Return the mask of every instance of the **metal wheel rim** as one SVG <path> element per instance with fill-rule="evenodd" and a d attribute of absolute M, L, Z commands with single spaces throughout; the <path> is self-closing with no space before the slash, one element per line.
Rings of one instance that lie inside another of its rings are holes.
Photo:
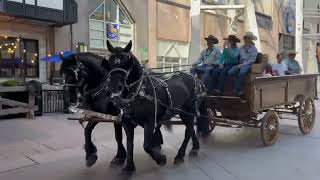
<path fill-rule="evenodd" d="M 265 122 L 263 125 L 265 126 L 263 127 L 264 133 L 264 137 L 267 142 L 273 142 L 277 136 L 278 129 L 279 125 L 278 120 L 276 116 L 270 116 Z"/>
<path fill-rule="evenodd" d="M 304 131 L 305 132 L 310 132 L 313 127 L 315 119 L 315 110 L 313 101 L 311 99 L 307 99 L 301 104 L 300 115 L 300 121 L 301 127 Z"/>
<path fill-rule="evenodd" d="M 216 117 L 216 113 L 215 110 L 211 109 L 212 108 L 207 108 L 208 115 L 210 123 L 209 129 L 210 128 L 209 130 L 210 132 L 214 130 L 213 129 L 215 128 L 215 120 L 214 122 L 213 118 Z"/>

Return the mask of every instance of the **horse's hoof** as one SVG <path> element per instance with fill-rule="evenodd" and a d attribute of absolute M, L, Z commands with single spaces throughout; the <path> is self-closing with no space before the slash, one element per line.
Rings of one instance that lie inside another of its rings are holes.
<path fill-rule="evenodd" d="M 136 171 L 136 169 L 134 165 L 126 165 L 122 170 L 123 173 L 128 174 L 132 173 Z"/>
<path fill-rule="evenodd" d="M 126 158 L 118 158 L 116 157 L 111 161 L 110 166 L 112 168 L 118 168 L 123 166 L 126 160 Z"/>
<path fill-rule="evenodd" d="M 88 167 L 92 167 L 96 162 L 98 158 L 97 154 L 89 154 L 88 156 L 87 154 L 86 161 L 86 166 Z"/>
<path fill-rule="evenodd" d="M 196 149 L 192 149 L 191 151 L 190 149 L 189 156 L 190 157 L 194 157 L 198 156 L 198 150 Z"/>
<path fill-rule="evenodd" d="M 175 158 L 174 163 L 174 165 L 178 166 L 179 165 L 183 163 L 184 163 L 184 159 L 182 158 Z"/>
<path fill-rule="evenodd" d="M 167 159 L 165 155 L 160 155 L 158 159 L 157 164 L 160 166 L 165 166 L 167 162 Z"/>

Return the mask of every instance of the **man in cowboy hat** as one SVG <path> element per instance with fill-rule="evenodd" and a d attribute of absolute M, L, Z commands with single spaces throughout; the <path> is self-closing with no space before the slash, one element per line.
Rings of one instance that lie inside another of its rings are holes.
<path fill-rule="evenodd" d="M 252 32 L 246 32 L 243 38 L 244 40 L 244 45 L 240 48 L 239 63 L 241 63 L 231 68 L 228 72 L 229 76 L 237 77 L 236 78 L 234 89 L 234 92 L 236 96 L 240 96 L 244 94 L 243 84 L 244 84 L 245 77 L 250 73 L 252 64 L 256 61 L 257 56 L 258 52 L 253 42 L 253 41 L 258 39 L 257 38 Z"/>
<path fill-rule="evenodd" d="M 193 66 L 191 69 L 191 74 L 200 76 L 203 75 L 202 78 L 203 83 L 207 86 L 211 73 L 214 69 L 218 67 L 220 57 L 221 53 L 219 49 L 215 47 L 214 48 L 214 44 L 218 44 L 219 42 L 217 38 L 212 35 L 210 35 L 205 39 L 207 42 L 207 48 L 202 51 L 199 58 L 192 64 Z"/>
<path fill-rule="evenodd" d="M 284 59 L 282 62 L 282 63 L 285 67 L 286 69 L 285 73 L 286 75 L 290 75 L 301 74 L 302 70 L 300 65 L 298 61 L 296 60 L 295 59 L 297 52 L 292 50 L 293 51 L 289 51 L 288 56 L 288 58 Z"/>
<path fill-rule="evenodd" d="M 229 35 L 228 38 L 224 38 L 225 41 L 224 46 L 225 47 L 223 51 L 219 62 L 221 68 L 217 68 L 214 72 L 210 84 L 212 84 L 214 90 L 217 94 L 222 95 L 224 90 L 224 86 L 225 80 L 228 74 L 228 71 L 235 66 L 239 64 L 239 55 L 240 51 L 236 44 L 240 42 L 240 39 L 238 38 L 234 35 Z"/>

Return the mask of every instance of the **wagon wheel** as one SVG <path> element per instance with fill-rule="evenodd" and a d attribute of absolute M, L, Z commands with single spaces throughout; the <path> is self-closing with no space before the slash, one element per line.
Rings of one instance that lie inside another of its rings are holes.
<path fill-rule="evenodd" d="M 276 112 L 272 111 L 268 111 L 264 116 L 261 121 L 261 135 L 262 141 L 265 146 L 269 146 L 273 145 L 276 141 L 278 137 L 279 122 L 279 118 Z"/>
<path fill-rule="evenodd" d="M 214 117 L 218 116 L 217 115 L 215 110 L 211 108 L 207 108 L 208 115 L 209 119 L 209 131 L 211 132 L 215 129 L 216 125 L 216 120 L 215 122 Z"/>
<path fill-rule="evenodd" d="M 313 128 L 315 121 L 315 105 L 313 99 L 309 98 L 307 98 L 305 99 L 300 101 L 300 104 L 298 114 L 298 122 L 300 131 L 304 134 L 309 134 Z"/>

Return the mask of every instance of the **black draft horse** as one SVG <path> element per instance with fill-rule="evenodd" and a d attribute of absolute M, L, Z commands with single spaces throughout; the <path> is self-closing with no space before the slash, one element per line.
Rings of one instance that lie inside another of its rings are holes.
<path fill-rule="evenodd" d="M 80 53 L 65 57 L 63 56 L 61 57 L 63 61 L 60 68 L 60 72 L 64 75 L 65 83 L 71 85 L 67 89 L 72 105 L 77 104 L 79 99 L 77 96 L 78 92 L 81 96 L 81 102 L 80 104 L 81 108 L 92 110 L 97 112 L 115 115 L 119 115 L 119 109 L 114 106 L 108 99 L 110 96 L 103 94 L 98 93 L 101 88 L 100 87 L 106 72 L 101 66 L 101 64 L 104 59 L 103 57 L 96 55 L 92 53 Z M 93 130 L 98 123 L 96 122 L 89 122 L 85 128 L 85 141 L 86 163 L 87 166 L 90 167 L 96 163 L 98 157 L 97 154 L 97 149 L 92 140 L 91 136 Z M 116 155 L 110 163 L 111 167 L 121 167 L 125 162 L 127 156 L 127 152 L 122 143 L 123 136 L 122 135 L 122 128 L 121 124 L 114 124 L 115 133 L 115 137 L 117 142 L 118 148 Z M 154 145 L 160 147 L 162 143 L 162 136 L 159 128 L 156 132 L 160 139 Z M 98 98 L 97 98 L 96 94 L 99 94 Z"/>
<path fill-rule="evenodd" d="M 194 118 L 201 114 L 198 119 L 198 131 L 204 136 L 209 134 L 209 122 L 207 118 L 207 111 L 204 99 L 206 95 L 204 86 L 199 80 L 189 74 L 183 73 L 173 74 L 171 78 L 163 80 L 165 78 L 156 78 L 143 70 L 143 68 L 135 56 L 130 52 L 132 47 L 131 40 L 125 48 L 117 47 L 113 47 L 108 40 L 107 45 L 111 55 L 108 60 L 104 60 L 102 65 L 108 73 L 106 81 L 106 86 L 111 95 L 112 101 L 121 109 L 125 112 L 123 118 L 123 126 L 127 135 L 127 163 L 124 170 L 130 172 L 135 170 L 135 166 L 133 160 L 133 151 L 134 131 L 135 125 L 141 125 L 144 129 L 144 150 L 160 165 L 166 165 L 166 157 L 157 149 L 152 146 L 154 139 L 153 133 L 161 122 L 168 121 L 176 115 L 179 115 L 182 121 L 186 127 L 184 140 L 174 160 L 174 164 L 179 164 L 183 162 L 187 145 L 191 137 L 193 145 L 190 155 L 196 156 L 200 147 L 194 128 Z"/>

